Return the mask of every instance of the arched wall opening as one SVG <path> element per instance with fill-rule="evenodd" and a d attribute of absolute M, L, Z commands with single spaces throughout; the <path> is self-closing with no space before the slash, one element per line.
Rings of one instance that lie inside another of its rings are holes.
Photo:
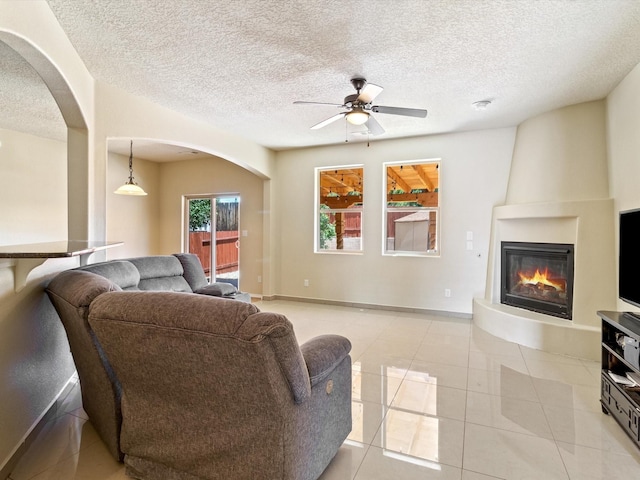
<path fill-rule="evenodd" d="M 240 273 L 243 289 L 253 294 L 262 295 L 267 281 L 268 267 L 264 268 L 269 254 L 265 249 L 269 243 L 268 234 L 269 230 L 268 199 L 270 184 L 264 175 L 242 165 L 188 144 L 175 141 L 169 142 L 159 139 L 118 137 L 108 139 L 106 222 L 107 238 L 111 241 L 123 241 L 124 245 L 107 253 L 109 258 L 115 258 L 153 254 L 170 254 L 184 249 L 185 219 L 185 198 L 190 196 L 213 195 L 231 195 L 240 197 L 239 223 L 242 234 L 238 239 L 240 255 Z M 128 173 L 128 160 L 133 139 L 133 175 L 135 180 L 149 195 L 140 197 L 116 195 L 112 192 L 126 180 Z"/>
<path fill-rule="evenodd" d="M 85 240 L 90 239 L 103 239 L 104 231 L 96 231 L 92 227 L 90 220 L 89 207 L 90 183 L 89 179 L 90 169 L 89 138 L 85 118 L 69 84 L 58 69 L 45 54 L 34 45 L 23 38 L 7 31 L 0 31 L 0 40 L 20 55 L 38 74 L 46 85 L 59 108 L 67 128 L 67 239 Z"/>

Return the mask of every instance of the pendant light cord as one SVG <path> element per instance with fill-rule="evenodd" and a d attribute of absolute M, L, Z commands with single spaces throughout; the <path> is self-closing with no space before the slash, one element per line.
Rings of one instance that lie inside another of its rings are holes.
<path fill-rule="evenodd" d="M 134 183 L 133 180 L 132 160 L 133 157 L 132 152 L 132 146 L 133 142 L 131 139 L 130 148 L 129 167 L 129 173 L 130 171 L 129 180 L 130 183 Z"/>

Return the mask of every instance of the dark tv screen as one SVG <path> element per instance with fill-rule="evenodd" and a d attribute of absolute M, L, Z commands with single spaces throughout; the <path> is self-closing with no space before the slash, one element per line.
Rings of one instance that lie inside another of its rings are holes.
<path fill-rule="evenodd" d="M 620 299 L 635 306 L 640 307 L 640 209 L 625 211 L 620 213 L 619 222 L 619 276 L 618 280 L 619 294 Z"/>

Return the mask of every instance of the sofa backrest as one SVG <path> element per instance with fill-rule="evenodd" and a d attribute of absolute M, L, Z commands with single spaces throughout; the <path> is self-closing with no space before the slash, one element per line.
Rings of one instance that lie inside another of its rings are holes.
<path fill-rule="evenodd" d="M 79 267 L 73 270 L 84 271 L 99 275 L 109 280 L 120 287 L 123 290 L 138 290 L 138 285 L 140 282 L 140 274 L 136 266 L 129 261 L 125 260 L 114 260 L 103 262 Z"/>
<path fill-rule="evenodd" d="M 146 256 L 126 259 L 136 267 L 140 275 L 140 280 L 138 286 L 139 290 L 157 290 L 181 292 L 192 292 L 193 290 L 183 276 L 184 270 L 179 260 L 174 255 L 160 255 L 156 256 Z"/>
<path fill-rule="evenodd" d="M 60 317 L 65 329 L 76 368 L 80 380 L 83 406 L 94 427 L 116 460 L 122 460 L 120 445 L 120 434 L 122 418 L 121 411 L 121 387 L 102 349 L 88 323 L 89 306 L 94 299 L 105 293 L 121 290 L 118 286 L 106 278 L 87 272 L 75 270 L 68 270 L 60 273 L 48 284 L 47 293 Z"/>
<path fill-rule="evenodd" d="M 200 267 L 200 273 L 206 286 L 206 278 L 199 262 L 198 257 L 192 254 L 178 254 L 174 255 L 168 255 L 146 256 L 108 261 L 79 267 L 75 269 L 91 272 L 104 277 L 110 280 L 124 290 L 152 290 L 186 292 L 191 292 L 203 286 L 196 267 Z M 184 269 L 183 265 L 187 265 L 188 269 Z"/>
<path fill-rule="evenodd" d="M 233 445 L 247 445 L 260 452 L 267 465 L 263 478 L 282 478 L 274 472 L 280 471 L 284 462 L 282 448 L 284 426 L 287 422 L 287 410 L 311 395 L 309 375 L 290 322 L 283 315 L 260 311 L 252 304 L 202 295 L 188 295 L 170 292 L 113 292 L 95 299 L 90 308 L 89 321 L 123 385 L 123 424 L 121 438 L 125 454 L 136 457 L 163 459 L 175 469 L 187 471 L 199 478 L 209 478 L 204 471 L 199 471 L 195 459 L 203 459 L 227 450 Z"/>
<path fill-rule="evenodd" d="M 184 271 L 183 275 L 185 279 L 189 284 L 191 288 L 194 292 L 206 286 L 208 283 L 203 267 L 198 256 L 191 253 L 178 253 L 173 254 L 179 261 L 182 265 Z"/>

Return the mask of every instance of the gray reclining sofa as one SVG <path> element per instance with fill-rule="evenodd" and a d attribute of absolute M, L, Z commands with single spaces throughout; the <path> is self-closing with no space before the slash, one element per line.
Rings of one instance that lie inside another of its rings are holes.
<path fill-rule="evenodd" d="M 203 269 L 197 256 L 189 253 L 180 253 L 171 255 L 148 256 L 115 260 L 79 267 L 74 270 L 82 270 L 100 275 L 110 280 L 124 290 L 145 290 L 186 292 L 203 294 L 250 302 L 250 294 L 239 292 L 233 284 L 222 282 L 208 283 Z"/>
<path fill-rule="evenodd" d="M 282 315 L 260 311 L 254 304 L 208 295 L 199 295 L 180 290 L 186 282 L 192 291 L 185 266 L 181 275 L 165 275 L 163 280 L 143 272 L 153 272 L 162 261 L 147 256 L 135 287 L 118 261 L 92 265 L 59 273 L 47 286 L 48 293 L 64 325 L 81 384 L 83 406 L 92 424 L 116 460 L 124 460 L 128 476 L 144 480 L 251 479 L 315 480 L 327 466 L 351 430 L 351 344 L 346 338 L 334 335 L 318 336 L 299 347 L 291 323 Z M 170 287 L 158 292 L 158 282 Z"/>

